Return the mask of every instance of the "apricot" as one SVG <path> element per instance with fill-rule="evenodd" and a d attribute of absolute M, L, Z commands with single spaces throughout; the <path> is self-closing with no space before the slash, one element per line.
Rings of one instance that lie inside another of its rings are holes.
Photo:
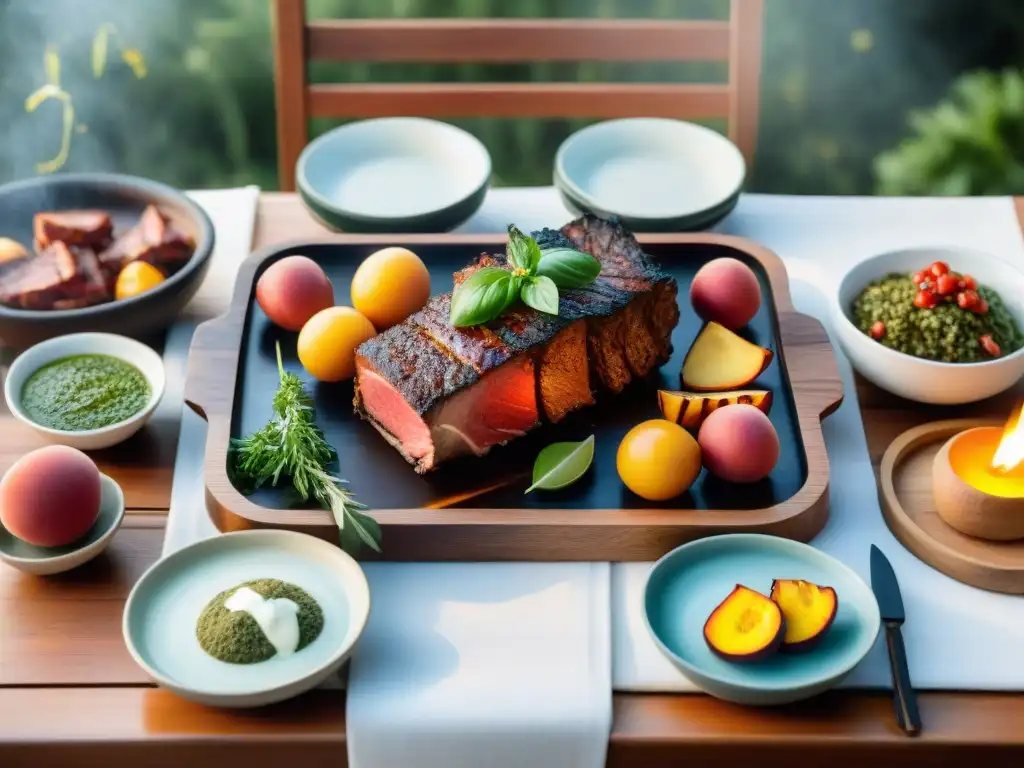
<path fill-rule="evenodd" d="M 353 306 L 371 321 L 380 332 L 401 322 L 424 306 L 430 298 L 431 287 L 429 271 L 421 259 L 410 250 L 398 247 L 388 247 L 373 253 L 360 264 L 352 278 L 351 293 Z"/>
<path fill-rule="evenodd" d="M 17 260 L 29 256 L 29 251 L 22 245 L 18 242 L 10 238 L 0 237 L 0 263 Z"/>
<path fill-rule="evenodd" d="M 15 537 L 35 546 L 56 547 L 73 543 L 87 533 L 98 517 L 101 501 L 101 478 L 99 470 L 90 458 L 78 450 L 62 445 L 50 445 L 36 450 L 24 456 L 11 467 L 0 482 L 0 523 Z"/>
<path fill-rule="evenodd" d="M 645 499 L 652 501 L 664 501 L 682 494 L 693 484 L 701 470 L 701 450 L 696 440 L 684 429 L 677 424 L 661 419 L 653 419 L 642 423 L 632 428 L 621 441 L 617 454 L 617 470 L 622 481 L 632 492 Z"/>
<path fill-rule="evenodd" d="M 369 320 L 352 307 L 339 306 L 323 309 L 308 320 L 298 336 L 298 357 L 306 371 L 319 381 L 336 382 L 352 378 L 355 370 L 355 351 L 359 345 L 376 335 L 375 328 Z"/>
<path fill-rule="evenodd" d="M 698 391 L 715 391 L 737 389 L 745 386 L 759 376 L 768 366 L 773 358 L 773 352 L 748 341 L 716 322 L 709 322 L 702 329 L 692 344 L 684 360 L 681 372 L 681 380 L 685 388 Z"/>
<path fill-rule="evenodd" d="M 756 275 L 752 269 L 741 261 L 724 256 L 708 262 L 698 270 L 691 282 L 690 297 L 693 308 L 702 319 L 718 323 L 732 330 L 737 330 L 748 324 L 759 310 L 762 298 L 760 286 Z"/>
<path fill-rule="evenodd" d="M 717 409 L 705 419 L 698 432 L 698 438 L 704 467 L 717 477 L 733 483 L 749 483 L 756 482 L 769 475 L 779 459 L 780 447 L 778 435 L 769 418 L 755 406 L 747 404 L 736 404 Z"/>
<path fill-rule="evenodd" d="M 127 264 L 119 273 L 115 285 L 115 298 L 121 300 L 133 297 L 152 289 L 163 282 L 165 278 L 162 272 L 156 267 L 144 261 L 137 260 Z"/>
<path fill-rule="evenodd" d="M 320 311 L 334 305 L 333 286 L 323 269 L 313 260 L 305 256 L 295 255 L 286 257 L 270 265 L 259 278 L 256 287 L 256 300 L 262 310 L 273 323 L 286 330 L 300 331 L 308 320 Z"/>
<path fill-rule="evenodd" d="M 832 624 L 837 613 L 838 601 L 836 592 L 833 587 L 821 586 L 802 580 L 793 580 L 775 579 L 772 584 L 770 597 L 779 607 L 785 619 L 785 632 L 780 651 L 787 653 L 797 653 L 810 650 L 820 641 Z"/>
<path fill-rule="evenodd" d="M 738 584 L 728 596 L 713 611 L 705 623 L 703 633 L 707 645 L 716 655 L 733 662 L 746 663 L 764 659 L 779 650 L 786 630 L 786 622 L 780 607 L 769 598 L 760 593 Z"/>

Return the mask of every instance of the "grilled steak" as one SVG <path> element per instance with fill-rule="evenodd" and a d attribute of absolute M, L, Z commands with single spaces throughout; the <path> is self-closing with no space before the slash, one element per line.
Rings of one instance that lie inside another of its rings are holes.
<path fill-rule="evenodd" d="M 0 304 L 23 309 L 61 309 L 87 306 L 108 300 L 110 296 L 96 255 L 90 249 L 71 247 L 62 242 L 56 242 L 38 255 L 0 264 Z"/>
<path fill-rule="evenodd" d="M 94 210 L 78 210 L 74 211 L 50 212 L 37 213 L 33 219 L 35 246 L 38 251 L 42 251 L 56 242 L 62 242 L 68 245 L 87 247 L 97 251 L 107 248 L 112 241 L 113 225 L 111 218 L 106 212 Z"/>
<path fill-rule="evenodd" d="M 434 296 L 422 310 L 357 349 L 355 407 L 421 474 L 463 453 L 482 455 L 494 445 L 516 438 L 544 421 L 557 422 L 571 412 L 595 402 L 594 389 L 619 392 L 635 377 L 645 376 L 671 357 L 670 335 L 679 318 L 676 281 L 655 267 L 631 234 L 615 223 L 584 216 L 558 231 L 544 230 L 534 235 L 542 248 L 564 243 L 586 251 L 602 262 L 602 272 L 594 282 L 582 289 L 561 291 L 557 317 L 520 305 L 486 326 L 455 328 L 448 323 L 451 294 Z M 508 267 L 507 255 L 484 255 L 455 275 L 456 285 L 482 266 Z"/>
<path fill-rule="evenodd" d="M 121 236 L 107 249 L 100 253 L 100 263 L 111 279 L 115 279 L 120 270 L 131 261 L 143 260 L 159 268 L 166 275 L 173 273 L 191 258 L 195 245 L 192 238 L 177 230 L 171 221 L 152 204 L 145 209 L 137 225 Z"/>

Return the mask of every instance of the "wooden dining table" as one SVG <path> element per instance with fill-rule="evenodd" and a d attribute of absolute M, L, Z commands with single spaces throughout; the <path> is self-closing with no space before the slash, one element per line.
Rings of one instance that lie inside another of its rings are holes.
<path fill-rule="evenodd" d="M 122 484 L 128 509 L 124 523 L 104 555 L 74 572 L 47 578 L 32 577 L 0 563 L 0 767 L 172 768 L 187 760 L 196 768 L 229 764 L 251 768 L 287 765 L 338 768 L 347 764 L 344 694 L 319 689 L 282 704 L 251 711 L 224 711 L 190 703 L 152 685 L 124 648 L 121 627 L 123 605 L 136 580 L 160 555 L 169 503 L 181 408 L 181 381 L 173 383 L 149 426 L 127 443 L 93 455 L 101 469 Z M 924 730 L 912 739 L 896 726 L 890 694 L 840 689 L 800 704 L 768 709 L 742 707 L 697 694 L 615 694 L 608 766 L 793 766 L 906 766 L 1019 765 L 1024 758 L 1024 693 L 922 692 L 919 701 Z M 858 379 L 857 391 L 875 472 L 886 447 L 901 432 L 925 421 L 966 416 L 1006 416 L 1024 387 L 982 403 L 959 407 L 917 405 L 900 399 Z M 318 239 L 328 233 L 307 214 L 295 195 L 268 192 L 260 197 L 254 240 L 256 248 L 291 240 Z M 39 438 L 5 411 L 0 411 L 0 475 L 23 455 L 41 445 Z M 193 310 L 200 320 L 214 309 L 200 306 Z M 1016 200 L 1018 219 L 1024 221 L 1024 200 Z"/>

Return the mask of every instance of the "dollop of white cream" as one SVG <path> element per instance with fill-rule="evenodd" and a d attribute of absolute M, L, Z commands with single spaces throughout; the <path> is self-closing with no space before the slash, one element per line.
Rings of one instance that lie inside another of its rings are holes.
<path fill-rule="evenodd" d="M 240 587 L 223 604 L 231 612 L 245 611 L 254 619 L 269 642 L 275 649 L 278 656 L 285 657 L 295 653 L 299 642 L 298 606 L 295 602 L 285 598 L 266 599 L 249 587 Z"/>

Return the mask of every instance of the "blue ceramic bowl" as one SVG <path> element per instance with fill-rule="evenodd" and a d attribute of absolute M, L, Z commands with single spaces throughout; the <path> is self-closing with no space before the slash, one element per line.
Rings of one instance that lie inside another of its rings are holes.
<path fill-rule="evenodd" d="M 747 705 L 778 705 L 809 698 L 836 686 L 867 654 L 878 636 L 881 621 L 877 602 L 871 589 L 855 572 L 837 560 L 803 543 L 758 534 L 735 534 L 697 540 L 673 550 L 653 565 L 644 592 L 644 618 L 657 646 L 682 673 L 704 692 L 721 699 Z M 758 662 L 739 664 L 719 658 L 706 645 L 702 627 L 716 606 L 739 584 L 768 595 L 773 579 L 800 579 L 835 588 L 839 605 L 834 622 L 816 647 L 802 654 L 777 654 Z"/>
<path fill-rule="evenodd" d="M 616 218 L 633 231 L 691 231 L 709 228 L 727 215 L 737 204 L 746 173 L 745 162 L 737 147 L 719 133 L 699 125 L 683 121 L 655 118 L 631 118 L 601 122 L 585 128 L 566 139 L 556 154 L 553 181 L 567 206 L 575 211 Z"/>
<path fill-rule="evenodd" d="M 467 220 L 480 208 L 489 186 L 492 166 L 490 157 L 484 145 L 469 133 L 447 123 L 419 118 L 384 118 L 348 123 L 318 137 L 305 148 L 297 161 L 296 178 L 301 199 L 312 214 L 332 230 L 362 233 L 422 233 L 450 231 Z"/>

